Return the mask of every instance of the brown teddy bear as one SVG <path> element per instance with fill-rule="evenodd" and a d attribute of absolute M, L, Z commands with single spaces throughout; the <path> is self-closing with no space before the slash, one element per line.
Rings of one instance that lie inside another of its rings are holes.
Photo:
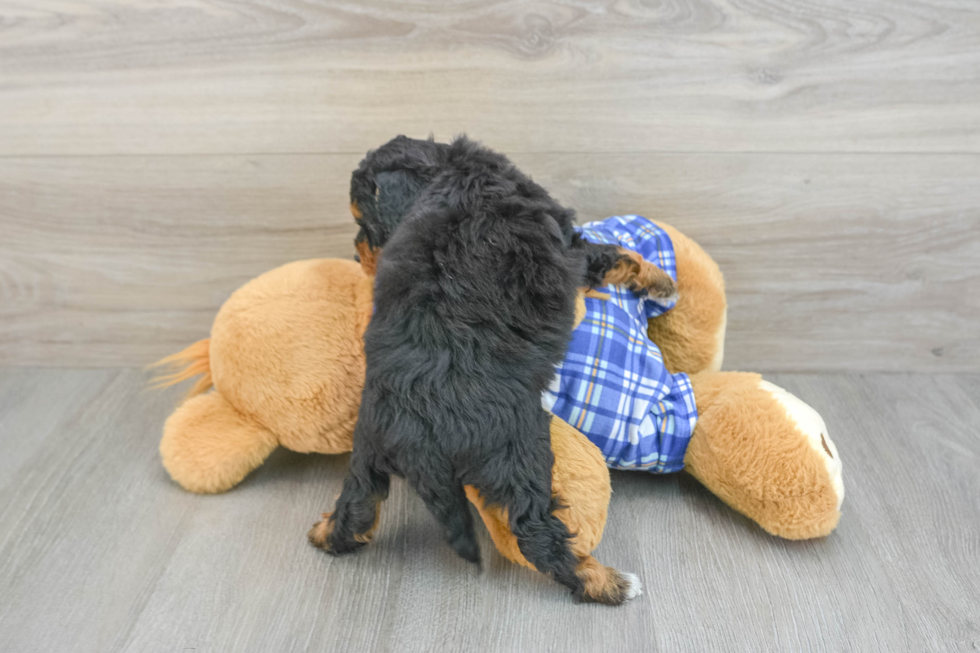
<path fill-rule="evenodd" d="M 373 280 L 354 261 L 323 259 L 293 262 L 259 276 L 234 292 L 217 313 L 210 336 L 159 363 L 182 368 L 161 379 L 166 386 L 200 375 L 188 398 L 166 421 L 160 448 L 163 464 L 174 480 L 192 492 L 213 493 L 230 490 L 279 446 L 300 452 L 336 454 L 350 451 L 364 377 L 365 365 L 361 340 L 372 311 Z M 840 458 L 818 413 L 795 396 L 751 373 L 721 372 L 726 316 L 723 278 L 716 264 L 697 244 L 667 224 L 656 223 L 672 240 L 680 299 L 672 309 L 649 320 L 647 332 L 671 372 L 689 374 L 698 416 L 682 459 L 684 468 L 727 504 L 758 523 L 765 531 L 791 540 L 827 536 L 838 523 L 843 492 Z M 597 447 L 563 420 L 552 421 L 553 488 L 569 507 L 558 514 L 576 536 L 572 546 L 577 554 L 588 555 L 601 539 L 611 493 L 606 459 Z M 474 488 L 466 488 L 502 555 L 529 568 L 508 528 L 506 515 L 482 502 Z"/>

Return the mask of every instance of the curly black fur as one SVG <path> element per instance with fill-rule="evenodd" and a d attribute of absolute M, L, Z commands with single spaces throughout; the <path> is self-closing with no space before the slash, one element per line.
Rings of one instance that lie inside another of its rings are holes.
<path fill-rule="evenodd" d="M 449 165 L 452 158 L 466 157 L 470 148 L 499 158 L 499 163 L 514 174 L 513 190 L 530 198 L 547 202 L 553 217 L 563 225 L 572 240 L 570 244 L 584 262 L 584 275 L 579 285 L 592 288 L 603 285 L 608 272 L 628 258 L 616 246 L 592 243 L 570 232 L 574 221 L 574 211 L 564 208 L 549 197 L 545 190 L 520 172 L 505 157 L 478 146 L 464 136 L 449 144 L 398 136 L 376 150 L 370 151 L 352 175 L 350 190 L 351 203 L 361 215 L 356 220 L 360 228 L 354 243 L 365 244 L 374 252 L 380 251 L 424 192 L 435 192 L 430 187 Z M 494 193 L 509 192 L 504 187 L 489 189 Z M 465 192 L 475 191 L 479 194 L 480 188 L 460 189 Z"/>
<path fill-rule="evenodd" d="M 352 195 L 364 217 L 365 237 L 385 247 L 377 271 L 374 315 L 365 334 L 366 380 L 355 433 L 350 472 L 330 522 L 330 537 L 323 547 L 336 554 L 359 549 L 376 520 L 378 505 L 387 495 L 391 473 L 405 477 L 444 528 L 450 545 L 465 559 L 479 563 L 480 555 L 463 486 L 474 485 L 489 503 L 505 507 L 522 553 L 532 564 L 581 596 L 583 585 L 575 573 L 576 560 L 568 541 L 571 535 L 554 513 L 556 506 L 551 489 L 550 415 L 541 408 L 541 393 L 551 381 L 571 337 L 576 291 L 588 277 L 588 250 L 573 230 L 573 213 L 559 205 L 504 157 L 462 137 L 448 145 L 399 138 L 373 154 L 352 181 Z M 401 220 L 385 219 L 393 206 L 395 213 L 407 207 Z"/>

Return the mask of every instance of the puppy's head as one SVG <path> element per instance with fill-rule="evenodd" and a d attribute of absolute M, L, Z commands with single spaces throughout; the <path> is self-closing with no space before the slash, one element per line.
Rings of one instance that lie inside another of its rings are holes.
<path fill-rule="evenodd" d="M 444 163 L 447 145 L 435 143 L 433 139 L 421 140 L 398 136 L 379 148 L 368 153 L 353 173 L 350 190 L 351 212 L 360 228 L 355 240 L 359 260 L 365 272 L 371 275 L 375 273 L 378 254 L 398 225 L 409 211 L 420 193 L 434 178 Z"/>

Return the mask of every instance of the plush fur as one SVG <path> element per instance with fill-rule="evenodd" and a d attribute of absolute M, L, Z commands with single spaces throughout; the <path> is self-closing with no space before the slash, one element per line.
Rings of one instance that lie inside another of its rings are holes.
<path fill-rule="evenodd" d="M 221 308 L 215 320 L 212 335 L 159 362 L 179 369 L 175 373 L 158 376 L 161 387 L 202 374 L 189 396 L 166 421 L 160 446 L 161 460 L 172 478 L 187 490 L 202 493 L 225 492 L 236 485 L 278 446 L 298 451 L 337 454 L 351 451 L 354 425 L 364 383 L 363 334 L 372 312 L 373 282 L 354 261 L 326 259 L 290 263 L 260 276 L 238 289 Z M 574 535 L 573 550 L 585 556 L 601 541 L 611 489 L 608 472 L 598 448 L 559 418 L 551 419 L 551 445 L 555 456 L 553 491 L 572 494 L 576 500 L 557 514 Z M 577 300 L 576 321 L 581 320 L 585 302 Z M 489 526 L 493 507 L 483 516 Z M 479 496 L 474 487 L 465 489 L 475 497 Z M 212 390 L 212 369 L 217 371 Z"/>
<path fill-rule="evenodd" d="M 239 288 L 219 310 L 210 337 L 188 348 L 173 364 L 214 376 L 211 393 L 182 403 L 165 423 L 160 446 L 161 460 L 175 482 L 192 492 L 226 492 L 262 463 L 272 445 L 325 455 L 351 451 L 353 426 L 364 381 L 362 336 L 372 314 L 372 281 L 353 260 L 325 259 L 290 263 L 261 275 Z M 662 222 L 675 243 L 681 299 L 699 294 L 709 308 L 702 314 L 698 307 L 681 302 L 672 311 L 650 322 L 663 325 L 651 333 L 672 370 L 692 374 L 700 416 L 688 450 L 687 470 L 729 505 L 751 518 L 769 533 L 797 540 L 828 535 L 840 518 L 840 472 L 828 473 L 828 457 L 837 449 L 809 446 L 799 425 L 752 373 L 714 373 L 724 330 L 724 289 L 715 264 L 699 246 Z M 601 540 L 610 493 L 610 475 L 597 448 L 577 431 L 554 417 L 551 422 L 552 482 L 567 507 L 556 514 L 573 534 L 573 552 L 591 551 Z M 512 561 L 527 566 L 499 509 L 476 504 L 500 552 Z M 469 497 L 478 498 L 475 488 L 465 488 Z M 207 383 L 194 388 L 207 391 Z M 675 313 L 678 319 L 662 321 Z"/>
<path fill-rule="evenodd" d="M 585 447 L 581 443 L 581 434 L 562 420 L 553 417 L 551 427 L 551 445 L 555 460 L 552 472 L 552 491 L 557 496 L 574 498 L 574 502 L 557 514 L 572 533 L 571 548 L 578 561 L 575 573 L 582 579 L 585 593 L 599 598 L 599 602 L 616 604 L 634 597 L 642 592 L 638 579 L 601 564 L 590 555 L 598 545 L 607 515 L 607 510 L 612 488 L 606 483 L 597 483 L 596 473 L 597 465 L 606 465 L 596 446 Z M 525 567 L 536 569 L 524 556 L 509 525 L 509 516 L 506 509 L 486 503 L 475 487 L 465 486 L 467 498 L 477 507 L 496 547 L 505 557 Z"/>
<path fill-rule="evenodd" d="M 371 154 L 362 166 L 374 179 L 393 174 L 396 179 L 375 193 L 372 202 L 353 203 L 363 215 L 386 206 L 405 215 L 388 236 L 377 271 L 374 314 L 365 334 L 366 378 L 354 439 L 350 471 L 328 525 L 311 534 L 312 541 L 334 555 L 354 551 L 369 541 L 392 473 L 406 478 L 442 526 L 449 544 L 462 558 L 479 564 L 480 554 L 463 485 L 475 486 L 485 503 L 506 510 L 509 526 L 525 559 L 570 589 L 577 599 L 618 604 L 627 598 L 625 591 L 593 592 L 569 543 L 570 532 L 554 513 L 561 498 L 552 493 L 552 455 L 549 430 L 550 416 L 541 406 L 541 394 L 552 380 L 570 339 L 578 287 L 597 284 L 621 259 L 613 247 L 591 245 L 573 230 L 573 213 L 559 205 L 501 155 L 461 137 L 448 146 L 399 139 Z M 355 195 L 363 181 L 355 173 Z M 377 221 L 379 231 L 388 223 Z"/>
<path fill-rule="evenodd" d="M 672 372 L 694 373 L 720 370 L 724 354 L 724 341 L 727 318 L 727 306 L 722 273 L 713 259 L 696 243 L 669 224 L 656 222 L 670 237 L 674 247 L 677 270 L 679 297 L 675 306 L 669 311 L 648 321 L 648 335 L 651 341 L 657 344 L 662 354 L 665 366 Z"/>
<path fill-rule="evenodd" d="M 212 392 L 191 397 L 167 420 L 160 446 L 161 459 L 167 471 L 187 489 L 199 493 L 217 493 L 237 484 L 262 463 L 280 444 L 274 434 L 236 409 L 222 393 Z"/>
<path fill-rule="evenodd" d="M 213 383 L 217 392 L 188 399 L 165 423 L 160 448 L 163 464 L 173 478 L 186 488 L 196 492 L 223 492 L 235 485 L 279 445 L 300 452 L 339 453 L 350 451 L 364 377 L 363 335 L 371 315 L 373 295 L 372 282 L 353 261 L 326 259 L 290 263 L 254 279 L 234 292 L 218 312 L 209 337 L 160 362 L 165 365 L 183 366 L 184 371 L 162 376 L 163 385 L 175 383 L 197 372 L 203 375 L 190 391 L 193 396 L 207 391 Z"/>
<path fill-rule="evenodd" d="M 828 535 L 838 524 L 843 496 L 839 459 L 821 420 L 814 435 L 823 446 L 811 447 L 805 426 L 779 402 L 778 395 L 788 393 L 763 381 L 760 375 L 740 372 L 704 372 L 691 377 L 699 413 L 698 424 L 685 456 L 685 469 L 734 509 L 756 521 L 769 533 L 789 539 L 806 539 Z"/>

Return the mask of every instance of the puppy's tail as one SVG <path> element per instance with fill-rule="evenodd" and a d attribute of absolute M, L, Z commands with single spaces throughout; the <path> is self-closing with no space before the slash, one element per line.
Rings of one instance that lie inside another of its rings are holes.
<path fill-rule="evenodd" d="M 175 385 L 196 376 L 200 376 L 191 388 L 187 394 L 187 398 L 204 393 L 213 387 L 213 383 L 210 364 L 210 339 L 206 338 L 198 341 L 181 351 L 161 359 L 149 366 L 152 368 L 166 368 L 170 371 L 160 373 L 151 379 L 150 384 L 153 389 L 160 389 Z"/>
<path fill-rule="evenodd" d="M 441 523 L 448 543 L 459 556 L 465 560 L 480 565 L 481 561 L 479 545 L 476 537 L 473 520 L 466 498 L 463 486 L 456 481 L 446 478 L 439 478 L 439 474 L 432 474 L 423 479 L 415 477 L 409 481 L 422 498 L 430 512 Z"/>

